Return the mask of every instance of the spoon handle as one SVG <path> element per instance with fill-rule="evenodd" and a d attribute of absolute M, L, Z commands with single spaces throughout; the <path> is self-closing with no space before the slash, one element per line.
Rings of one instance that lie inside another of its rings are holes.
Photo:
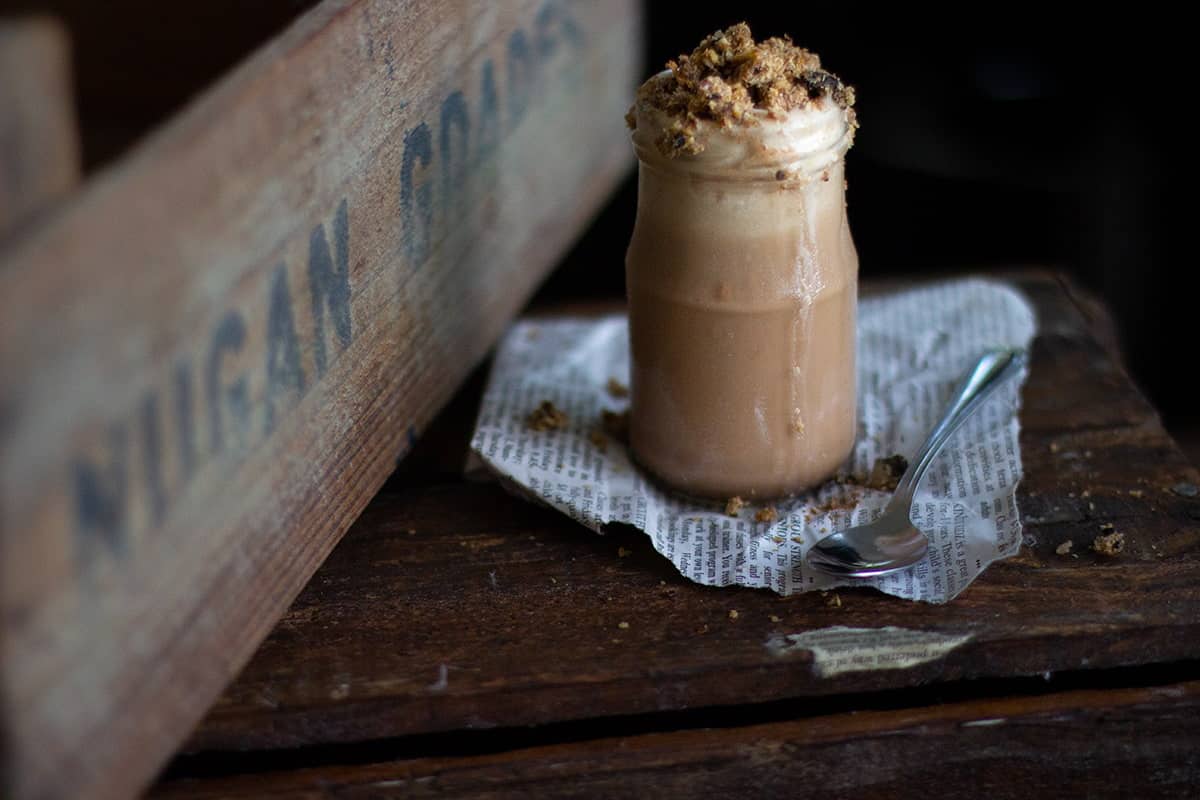
<path fill-rule="evenodd" d="M 966 419 L 976 411 L 997 387 L 1021 371 L 1027 363 L 1027 355 L 1023 349 L 997 349 L 985 353 L 965 374 L 956 388 L 942 417 L 933 429 L 916 457 L 899 482 L 888 508 L 910 507 L 916 490 L 926 472 L 938 454 Z"/>

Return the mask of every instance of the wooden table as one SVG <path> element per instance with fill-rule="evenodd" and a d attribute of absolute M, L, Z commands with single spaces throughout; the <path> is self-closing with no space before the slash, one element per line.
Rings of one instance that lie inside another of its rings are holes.
<path fill-rule="evenodd" d="M 860 589 L 782 598 L 764 591 L 706 588 L 687 582 L 635 531 L 597 537 L 558 513 L 515 499 L 495 485 L 464 482 L 460 470 L 484 375 L 476 373 L 342 541 L 153 789 L 153 798 L 481 796 L 807 795 L 822 787 L 830 797 L 965 796 L 1187 796 L 1200 788 L 1200 479 L 1121 366 L 1108 316 L 1095 301 L 1052 273 L 1024 272 L 1014 278 L 1036 306 L 1040 322 L 1021 418 L 1025 477 L 1018 496 L 1027 534 L 1019 557 L 995 564 L 955 602 L 942 606 L 914 604 Z M 782 655 L 766 645 L 774 636 L 834 626 L 905 628 L 971 637 L 940 658 L 906 669 L 878 669 L 818 677 L 807 650 Z M 1115 559 L 1092 552 L 1089 545 L 1108 523 L 1126 536 L 1126 549 Z M 1055 551 L 1068 539 L 1075 544 L 1066 556 Z"/>

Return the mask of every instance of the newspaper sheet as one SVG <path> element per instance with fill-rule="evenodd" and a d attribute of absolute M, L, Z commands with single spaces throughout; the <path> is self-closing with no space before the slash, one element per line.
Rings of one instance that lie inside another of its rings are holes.
<path fill-rule="evenodd" d="M 676 496 L 649 479 L 631 460 L 623 444 L 596 435 L 603 410 L 624 411 L 629 401 L 608 391 L 609 379 L 628 384 L 628 332 L 624 315 L 599 318 L 518 321 L 501 341 L 473 435 L 472 452 L 508 485 L 537 498 L 599 533 L 610 523 L 630 524 L 645 532 L 652 543 L 687 578 L 706 585 L 764 587 L 784 595 L 845 585 L 869 585 L 897 597 L 939 603 L 953 599 L 993 561 L 1016 554 L 1022 539 L 1015 490 L 1022 474 L 1018 434 L 1019 390 L 1025 376 L 1000 388 L 942 452 L 917 492 L 910 518 L 931 541 L 927 558 L 905 571 L 873 579 L 837 579 L 811 569 L 803 559 L 809 547 L 826 534 L 876 518 L 890 494 L 834 479 L 810 493 L 772 504 L 779 515 L 773 522 L 754 521 L 759 505 L 750 504 L 735 517 L 726 514 L 724 504 Z M 998 283 L 971 278 L 860 300 L 858 326 L 858 437 L 844 475 L 867 477 L 877 459 L 897 454 L 912 458 L 939 417 L 959 377 L 982 352 L 993 347 L 1028 347 L 1035 331 L 1034 313 L 1018 291 Z M 535 432 L 527 424 L 529 413 L 547 399 L 568 415 L 565 429 Z"/>

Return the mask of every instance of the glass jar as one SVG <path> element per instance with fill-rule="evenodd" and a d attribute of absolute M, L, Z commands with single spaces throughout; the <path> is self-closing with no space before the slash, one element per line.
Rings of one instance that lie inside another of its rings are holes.
<path fill-rule="evenodd" d="M 638 211 L 626 261 L 631 349 L 631 445 L 636 460 L 665 483 L 693 495 L 766 499 L 801 492 L 832 476 L 852 450 L 856 424 L 855 341 L 858 261 L 846 218 L 843 158 L 854 133 L 844 110 L 827 100 L 779 119 L 760 114 L 752 123 L 708 130 L 703 151 L 667 158 L 655 146 L 654 135 L 666 128 L 654 109 L 639 108 L 633 141 L 639 160 Z"/>

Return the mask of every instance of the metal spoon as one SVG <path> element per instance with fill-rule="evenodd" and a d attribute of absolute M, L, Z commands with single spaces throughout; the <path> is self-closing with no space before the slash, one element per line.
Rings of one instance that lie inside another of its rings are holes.
<path fill-rule="evenodd" d="M 997 387 L 1021 371 L 1027 360 L 1026 352 L 1018 349 L 998 349 L 985 353 L 963 377 L 941 419 L 933 429 L 919 453 L 901 478 L 893 495 L 881 516 L 873 522 L 824 537 L 811 548 L 807 556 L 810 566 L 825 573 L 843 577 L 875 577 L 904 569 L 921 560 L 928 550 L 928 538 L 909 521 L 915 491 L 937 455 L 966 419 L 978 409 Z"/>

